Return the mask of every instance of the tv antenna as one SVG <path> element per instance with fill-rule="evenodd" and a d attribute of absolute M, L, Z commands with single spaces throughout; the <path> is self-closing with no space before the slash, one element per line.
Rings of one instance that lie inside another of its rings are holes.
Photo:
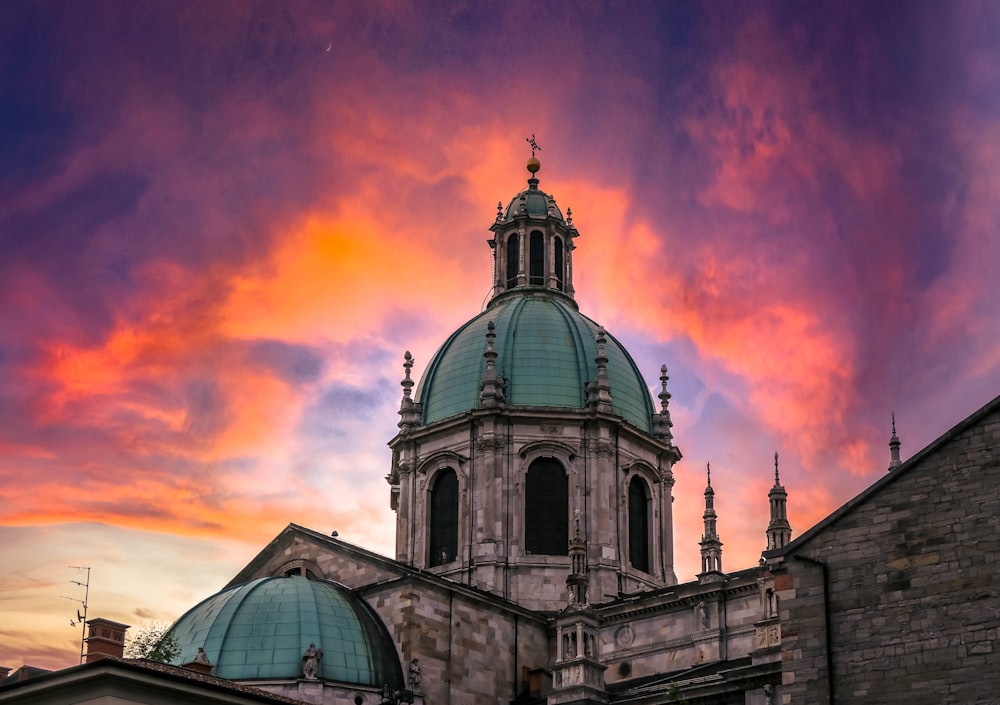
<path fill-rule="evenodd" d="M 84 581 L 73 580 L 69 581 L 73 584 L 84 588 L 84 596 L 83 600 L 74 597 L 62 596 L 63 598 L 79 603 L 82 607 L 82 615 L 79 607 L 76 611 L 76 620 L 70 619 L 70 626 L 75 627 L 78 623 L 81 628 L 80 655 L 80 662 L 82 665 L 84 658 L 84 650 L 86 625 L 89 594 L 89 587 L 91 568 L 88 566 L 67 566 L 70 568 L 78 570 L 86 570 L 86 577 Z"/>

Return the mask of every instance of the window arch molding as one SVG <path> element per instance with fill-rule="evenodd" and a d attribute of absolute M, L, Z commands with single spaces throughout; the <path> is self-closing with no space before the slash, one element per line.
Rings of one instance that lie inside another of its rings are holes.
<path fill-rule="evenodd" d="M 577 448 L 565 443 L 549 440 L 530 442 L 521 447 L 518 454 L 522 460 L 522 475 L 527 471 L 527 467 L 533 460 L 543 457 L 551 457 L 562 462 L 568 472 L 571 467 L 573 461 L 579 453 Z"/>
<path fill-rule="evenodd" d="M 622 466 L 623 478 L 622 488 L 624 492 L 627 487 L 632 475 L 637 474 L 641 475 L 651 486 L 660 484 L 661 480 L 660 473 L 650 464 L 641 460 L 637 460 Z"/>
<path fill-rule="evenodd" d="M 456 470 L 459 477 L 460 483 L 466 476 L 467 472 L 466 465 L 469 458 L 453 451 L 443 450 L 434 453 L 426 458 L 417 465 L 417 474 L 423 476 L 425 483 L 437 471 L 445 467 L 451 467 Z"/>
<path fill-rule="evenodd" d="M 303 558 L 297 558 L 284 562 L 278 569 L 273 572 L 273 576 L 287 576 L 300 575 L 312 578 L 325 579 L 325 575 L 316 563 L 311 560 Z"/>

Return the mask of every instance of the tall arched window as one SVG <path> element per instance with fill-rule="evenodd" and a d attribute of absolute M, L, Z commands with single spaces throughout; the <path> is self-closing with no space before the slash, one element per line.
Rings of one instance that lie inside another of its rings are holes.
<path fill-rule="evenodd" d="M 568 479 L 564 468 L 557 460 L 550 458 L 540 458 L 532 461 L 527 473 L 525 485 L 525 549 L 528 553 L 544 555 L 568 555 Z"/>
<path fill-rule="evenodd" d="M 534 231 L 530 233 L 529 254 L 529 285 L 544 285 L 544 237 L 542 232 L 538 231 Z"/>
<path fill-rule="evenodd" d="M 634 476 L 629 484 L 628 495 L 628 516 L 629 558 L 631 565 L 635 568 L 644 572 L 650 572 L 649 532 L 650 528 L 649 492 L 646 483 L 638 476 Z"/>
<path fill-rule="evenodd" d="M 563 242 L 561 238 L 557 236 L 554 239 L 554 269 L 557 287 L 559 291 L 564 291 L 564 261 Z"/>
<path fill-rule="evenodd" d="M 436 566 L 456 560 L 458 545 L 458 480 L 454 470 L 448 468 L 439 472 L 434 478 L 431 491 L 430 506 L 429 566 Z"/>
<path fill-rule="evenodd" d="M 519 246 L 520 238 L 519 234 L 515 232 L 508 235 L 506 250 L 506 288 L 509 289 L 516 287 L 518 282 L 519 262 Z"/>

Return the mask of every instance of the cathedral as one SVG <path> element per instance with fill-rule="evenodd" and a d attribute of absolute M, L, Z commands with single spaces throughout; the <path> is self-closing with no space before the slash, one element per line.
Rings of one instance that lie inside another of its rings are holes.
<path fill-rule="evenodd" d="M 223 588 L 182 615 L 170 629 L 181 650 L 172 665 L 108 658 L 0 687 L 0 703 L 79 702 L 100 681 L 127 702 L 254 702 L 336 704 L 514 705 L 879 703 L 987 705 L 1000 699 L 1000 396 L 904 462 L 893 425 L 888 470 L 877 482 L 814 527 L 793 538 L 776 454 L 768 526 L 761 526 L 761 562 L 732 571 L 724 570 L 709 467 L 706 471 L 700 572 L 694 582 L 678 583 L 674 570 L 673 467 L 683 457 L 672 430 L 667 368 L 661 366 L 656 401 L 630 354 L 609 331 L 580 312 L 575 298 L 573 254 L 580 236 L 571 213 L 539 187 L 540 162 L 531 157 L 526 187 L 497 209 L 488 241 L 494 264 L 487 308 L 449 335 L 415 381 L 411 354 L 403 356 L 398 432 L 389 442 L 388 500 L 396 516 L 396 554 L 390 558 L 295 524 L 289 525 Z M 124 626 L 104 621 L 113 643 Z M 91 652 L 103 642 L 92 626 Z"/>

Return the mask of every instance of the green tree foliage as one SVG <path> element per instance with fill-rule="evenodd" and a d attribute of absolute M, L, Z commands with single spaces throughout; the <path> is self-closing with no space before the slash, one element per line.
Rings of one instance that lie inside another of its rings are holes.
<path fill-rule="evenodd" d="M 684 696 L 679 686 L 675 682 L 668 687 L 666 695 L 668 703 L 673 703 L 677 705 L 688 705 L 688 700 Z"/>
<path fill-rule="evenodd" d="M 168 633 L 170 625 L 162 623 L 156 623 L 140 627 L 129 633 L 126 642 L 124 654 L 126 658 L 144 658 L 161 662 L 168 663 L 179 655 L 180 647 L 175 637 Z"/>

